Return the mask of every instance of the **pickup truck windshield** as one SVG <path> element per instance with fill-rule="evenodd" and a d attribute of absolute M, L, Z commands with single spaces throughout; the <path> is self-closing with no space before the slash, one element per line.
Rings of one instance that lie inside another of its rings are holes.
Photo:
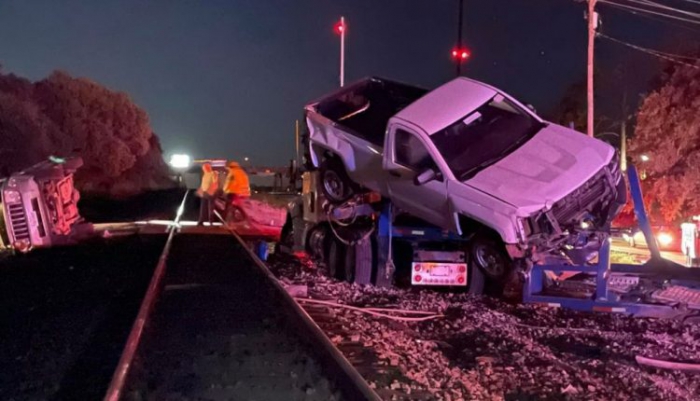
<path fill-rule="evenodd" d="M 431 135 L 431 139 L 456 177 L 461 181 L 471 178 L 482 169 L 498 161 L 516 149 L 537 133 L 542 128 L 542 124 L 517 106 L 500 95 L 496 96 L 473 112 L 446 128 Z"/>

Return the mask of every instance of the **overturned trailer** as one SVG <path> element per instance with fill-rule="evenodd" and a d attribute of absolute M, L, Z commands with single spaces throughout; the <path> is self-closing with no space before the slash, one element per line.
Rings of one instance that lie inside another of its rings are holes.
<path fill-rule="evenodd" d="M 0 200 L 1 204 L 4 239 L 4 246 L 23 252 L 38 248 L 71 243 L 77 238 L 91 230 L 91 225 L 84 222 L 78 211 L 79 194 L 73 183 L 73 175 L 78 168 L 82 166 L 82 159 L 77 158 L 51 158 L 20 172 L 15 173 L 0 182 Z"/>

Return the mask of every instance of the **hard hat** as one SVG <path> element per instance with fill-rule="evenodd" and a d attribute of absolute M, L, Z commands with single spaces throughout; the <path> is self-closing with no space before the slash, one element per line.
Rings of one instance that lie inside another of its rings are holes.
<path fill-rule="evenodd" d="M 231 168 L 233 168 L 240 167 L 239 163 L 235 162 L 236 161 L 232 161 L 228 163 L 228 167 Z"/>

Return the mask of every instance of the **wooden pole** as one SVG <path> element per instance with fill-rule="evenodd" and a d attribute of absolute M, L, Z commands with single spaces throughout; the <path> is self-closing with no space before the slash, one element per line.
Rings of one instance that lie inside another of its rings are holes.
<path fill-rule="evenodd" d="M 594 46 L 597 23 L 597 15 L 595 11 L 595 6 L 598 0 L 588 0 L 588 49 L 587 72 L 587 136 L 594 137 Z"/>

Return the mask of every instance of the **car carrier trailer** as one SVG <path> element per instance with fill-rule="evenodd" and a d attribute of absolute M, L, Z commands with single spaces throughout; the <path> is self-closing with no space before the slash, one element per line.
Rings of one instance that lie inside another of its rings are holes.
<path fill-rule="evenodd" d="M 487 289 L 501 291 L 505 282 L 492 280 L 496 275 L 488 273 L 472 260 L 476 257 L 494 258 L 494 255 L 481 255 L 470 247 L 470 239 L 415 219 L 401 219 L 390 202 L 375 194 L 366 195 L 348 204 L 337 206 L 324 199 L 317 171 L 303 174 L 302 196 L 290 204 L 288 220 L 283 233 L 293 251 L 303 251 L 323 261 L 332 277 L 360 284 L 431 286 L 461 288 L 472 293 L 481 293 Z M 522 268 L 517 274 L 522 284 L 522 302 L 587 311 L 620 313 L 637 316 L 697 319 L 700 315 L 700 269 L 687 268 L 661 257 L 650 227 L 642 199 L 641 189 L 636 170 L 632 165 L 627 172 L 636 215 L 650 245 L 651 257 L 644 265 L 610 264 L 610 240 L 605 241 L 596 260 L 591 263 L 576 265 L 559 260 L 531 264 Z"/>

